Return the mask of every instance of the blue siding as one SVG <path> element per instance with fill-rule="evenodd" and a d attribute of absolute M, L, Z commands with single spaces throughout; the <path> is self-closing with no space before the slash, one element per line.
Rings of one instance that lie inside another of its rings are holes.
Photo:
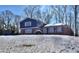
<path fill-rule="evenodd" d="M 20 22 L 20 28 L 24 28 L 31 27 L 36 27 L 37 25 L 37 21 L 34 19 L 32 19 L 28 18 Z M 31 22 L 31 26 L 25 26 L 25 22 L 29 22 L 30 21 Z"/>
<path fill-rule="evenodd" d="M 20 22 L 20 27 L 22 35 L 23 34 L 31 33 L 29 32 L 28 32 L 27 28 L 36 27 L 44 26 L 43 25 L 44 23 L 38 20 L 27 18 L 25 19 L 24 20 Z M 27 25 L 30 24 L 31 21 L 31 25 Z M 26 22 L 26 27 L 25 25 Z M 27 23 L 27 22 L 28 22 L 29 23 Z M 26 31 L 27 31 L 27 32 L 26 33 Z"/>

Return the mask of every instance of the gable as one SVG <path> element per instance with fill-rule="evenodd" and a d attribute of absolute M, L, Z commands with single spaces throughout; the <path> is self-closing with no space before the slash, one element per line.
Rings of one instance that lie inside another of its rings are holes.
<path fill-rule="evenodd" d="M 33 19 L 28 18 L 20 22 L 20 28 L 32 27 L 36 27 L 37 25 L 37 21 L 34 19 Z"/>

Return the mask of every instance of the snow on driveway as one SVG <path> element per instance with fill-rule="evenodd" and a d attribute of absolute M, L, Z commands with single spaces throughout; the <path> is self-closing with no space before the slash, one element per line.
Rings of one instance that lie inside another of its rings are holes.
<path fill-rule="evenodd" d="M 0 36 L 0 52 L 3 53 L 79 53 L 79 37 L 70 36 L 62 35 L 17 35 L 13 36 Z"/>

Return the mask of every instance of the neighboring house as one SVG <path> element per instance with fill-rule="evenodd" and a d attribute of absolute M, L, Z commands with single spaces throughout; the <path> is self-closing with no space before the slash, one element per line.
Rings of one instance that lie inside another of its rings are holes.
<path fill-rule="evenodd" d="M 23 20 L 20 22 L 20 30 L 21 34 L 27 34 L 38 33 L 42 33 L 41 28 L 41 27 L 45 25 L 45 23 L 39 20 L 31 19 L 32 18 L 27 18 Z"/>
<path fill-rule="evenodd" d="M 48 24 L 43 27 L 43 33 L 46 34 L 57 34 L 62 35 L 60 34 L 65 35 L 73 35 L 74 34 L 71 28 L 66 25 L 62 23 L 59 23 L 55 24 Z"/>

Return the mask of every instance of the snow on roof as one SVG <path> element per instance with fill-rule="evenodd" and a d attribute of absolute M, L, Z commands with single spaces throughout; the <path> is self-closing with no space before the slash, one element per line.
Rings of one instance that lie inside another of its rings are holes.
<path fill-rule="evenodd" d="M 66 24 L 61 23 L 58 23 L 54 24 L 49 24 L 45 25 L 45 27 L 54 26 L 64 25 Z"/>

